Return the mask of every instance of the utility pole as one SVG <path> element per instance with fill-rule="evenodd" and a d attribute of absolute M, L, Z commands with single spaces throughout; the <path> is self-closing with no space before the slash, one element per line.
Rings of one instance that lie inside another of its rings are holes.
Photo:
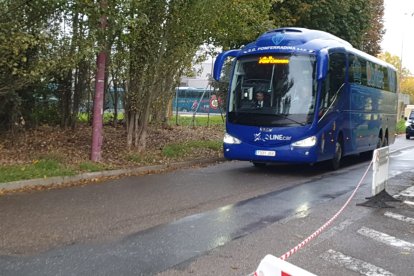
<path fill-rule="evenodd" d="M 400 70 L 399 85 L 401 88 L 401 84 L 403 76 L 403 58 L 404 46 L 404 42 L 405 26 L 402 27 L 403 33 L 402 33 L 401 50 L 400 65 L 399 72 Z M 408 16 L 412 17 L 414 16 L 414 12 L 410 13 L 412 14 L 404 13 L 404 15 L 410 15 Z"/>
<path fill-rule="evenodd" d="M 107 0 L 100 0 L 100 7 L 102 11 L 102 15 L 100 19 L 100 23 L 101 35 L 99 46 L 101 47 L 100 51 L 97 57 L 97 68 L 95 80 L 95 94 L 93 108 L 92 138 L 91 153 L 91 161 L 97 162 L 101 161 L 101 151 L 103 140 L 103 106 L 105 77 L 106 57 L 106 50 L 105 46 L 106 42 L 105 33 L 107 25 L 107 15 L 106 17 Z"/>

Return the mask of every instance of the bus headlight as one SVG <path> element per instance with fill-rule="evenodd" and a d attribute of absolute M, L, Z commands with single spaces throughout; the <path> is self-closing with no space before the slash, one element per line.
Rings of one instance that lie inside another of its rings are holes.
<path fill-rule="evenodd" d="M 232 136 L 227 133 L 225 133 L 223 140 L 224 143 L 229 144 L 241 144 L 241 141 L 238 139 Z"/>
<path fill-rule="evenodd" d="M 292 143 L 292 146 L 295 147 L 311 147 L 316 145 L 317 141 L 317 140 L 316 136 L 312 136 L 305 139 Z"/>

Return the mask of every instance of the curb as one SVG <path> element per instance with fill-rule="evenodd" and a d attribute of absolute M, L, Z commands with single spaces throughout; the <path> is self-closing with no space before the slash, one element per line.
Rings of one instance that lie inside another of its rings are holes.
<path fill-rule="evenodd" d="M 10 192 L 27 188 L 46 188 L 51 186 L 56 187 L 63 186 L 69 184 L 96 179 L 101 179 L 131 175 L 140 175 L 155 172 L 160 172 L 172 169 L 187 168 L 195 165 L 210 164 L 226 161 L 224 158 L 214 158 L 212 159 L 197 159 L 189 161 L 185 161 L 162 165 L 156 165 L 124 169 L 112 170 L 88 173 L 83 173 L 72 176 L 63 176 L 15 181 L 12 182 L 0 183 L 0 194 L 6 192 Z"/>

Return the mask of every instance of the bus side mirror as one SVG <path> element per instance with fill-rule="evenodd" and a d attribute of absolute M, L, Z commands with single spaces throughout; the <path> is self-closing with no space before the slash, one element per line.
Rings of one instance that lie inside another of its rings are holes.
<path fill-rule="evenodd" d="M 329 56 L 328 51 L 327 49 L 323 49 L 320 51 L 320 55 L 318 56 L 317 65 L 317 79 L 318 81 L 321 80 L 327 75 L 329 63 Z"/>
<path fill-rule="evenodd" d="M 213 78 L 217 81 L 220 81 L 222 69 L 225 62 L 228 57 L 237 57 L 238 53 L 239 55 L 240 50 L 228 50 L 230 51 L 223 52 L 218 55 L 215 61 L 214 66 Z"/>

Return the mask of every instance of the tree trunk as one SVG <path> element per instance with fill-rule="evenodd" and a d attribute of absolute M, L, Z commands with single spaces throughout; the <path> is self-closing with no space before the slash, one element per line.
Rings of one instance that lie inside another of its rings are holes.
<path fill-rule="evenodd" d="M 76 77 L 74 93 L 73 98 L 73 102 L 71 118 L 71 125 L 72 129 L 75 129 L 77 124 L 77 120 L 81 99 L 82 99 L 85 92 L 86 88 L 87 75 L 88 65 L 86 60 L 82 60 L 79 64 Z"/>
<path fill-rule="evenodd" d="M 132 149 L 133 141 L 133 137 L 134 133 L 135 123 L 137 115 L 136 112 L 129 111 L 128 114 L 126 121 L 127 123 L 127 149 L 130 150 Z"/>
<path fill-rule="evenodd" d="M 92 128 L 93 128 L 92 138 L 91 155 L 91 160 L 98 163 L 101 159 L 102 155 L 101 149 L 103 141 L 103 97 L 105 87 L 106 55 L 106 48 L 102 46 L 105 45 L 105 38 L 102 38 L 101 44 L 102 49 L 98 55 L 97 60 L 97 70 L 95 86 L 95 97 L 94 101 L 93 122 Z M 105 14 L 101 18 L 101 29 L 104 31 L 106 28 L 107 22 L 107 18 Z M 107 6 L 107 0 L 101 0 L 100 5 L 101 9 L 105 10 Z"/>
<path fill-rule="evenodd" d="M 119 99 L 118 90 L 118 82 L 116 78 L 115 78 L 113 74 L 112 77 L 114 78 L 113 80 L 114 98 L 114 113 L 113 124 L 115 128 L 117 127 L 118 117 L 118 103 Z"/>
<path fill-rule="evenodd" d="M 71 111 L 71 101 L 72 95 L 71 90 L 72 78 L 72 74 L 71 70 L 69 70 L 64 78 L 60 81 L 59 86 L 59 91 L 61 95 L 60 98 L 61 118 L 61 128 L 65 128 L 69 127 L 70 123 Z"/>
<path fill-rule="evenodd" d="M 146 147 L 146 138 L 148 122 L 149 117 L 151 108 L 150 109 L 151 103 L 151 95 L 142 91 L 141 93 L 147 95 L 147 97 L 141 97 L 142 102 L 139 104 L 140 108 L 139 110 L 132 109 L 128 111 L 127 128 L 127 146 L 128 150 L 131 150 L 133 146 L 136 149 L 141 153 Z M 129 109 L 132 107 L 128 106 L 126 107 Z"/>
<path fill-rule="evenodd" d="M 141 116 L 139 116 L 138 124 L 137 126 L 136 133 L 135 146 L 138 150 L 140 152 L 146 149 L 146 139 L 148 123 L 151 109 L 152 94 L 148 93 L 145 93 L 148 95 L 146 99 L 146 103 L 144 102 L 143 108 L 141 111 Z"/>

